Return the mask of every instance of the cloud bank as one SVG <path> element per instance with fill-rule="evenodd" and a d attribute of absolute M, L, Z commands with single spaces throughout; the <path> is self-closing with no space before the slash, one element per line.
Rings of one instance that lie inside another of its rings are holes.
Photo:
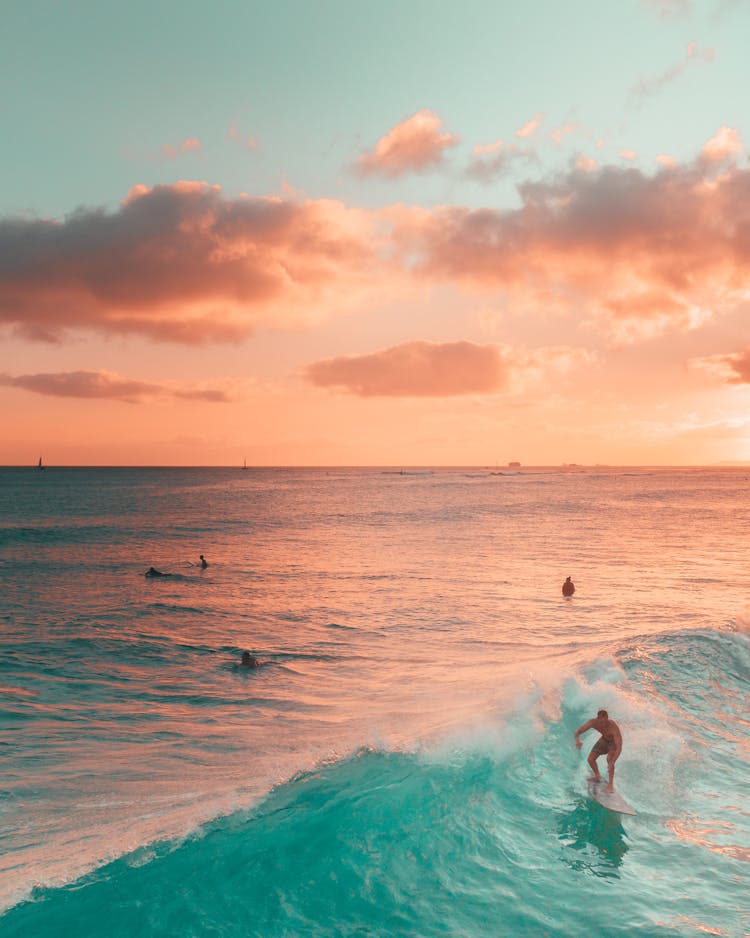
<path fill-rule="evenodd" d="M 225 198 L 217 187 L 197 182 L 134 189 L 115 213 L 84 209 L 61 221 L 20 218 L 0 219 L 0 325 L 31 339 L 54 341 L 71 328 L 196 344 L 240 339 L 261 325 L 288 329 L 329 314 L 332 308 L 351 309 L 364 290 L 373 289 L 397 302 L 411 283 L 450 283 L 467 291 L 482 292 L 520 309 L 574 317 L 628 342 L 672 328 L 692 329 L 748 297 L 750 276 L 750 175 L 741 138 L 734 128 L 722 127 L 691 164 L 667 161 L 652 175 L 631 165 L 598 167 L 590 160 L 562 175 L 518 186 L 519 207 L 509 210 L 447 206 L 428 209 L 400 204 L 377 210 L 351 209 L 339 201 L 271 198 Z M 504 159 L 504 149 L 494 144 L 475 153 L 476 160 Z"/>
<path fill-rule="evenodd" d="M 622 339 L 654 334 L 668 327 L 692 328 L 748 296 L 750 268 L 750 172 L 732 163 L 739 153 L 737 132 L 723 128 L 703 155 L 690 166 L 663 168 L 651 176 L 629 166 L 577 169 L 550 181 L 520 185 L 521 208 L 511 211 L 449 207 L 428 211 L 394 210 L 394 239 L 402 248 L 402 258 L 416 277 L 462 283 L 474 290 L 502 289 L 512 301 L 542 309 L 577 310 L 578 318 L 596 317 Z"/>
<path fill-rule="evenodd" d="M 282 326 L 325 299 L 334 288 L 339 291 L 376 266 L 368 238 L 360 230 L 363 216 L 337 202 L 325 200 L 297 202 L 272 198 L 224 199 L 219 188 L 196 181 L 151 187 L 135 187 L 116 213 L 82 209 L 62 221 L 16 218 L 0 220 L 0 323 L 10 324 L 27 337 L 54 342 L 68 328 L 93 329 L 111 333 L 134 333 L 158 339 L 192 343 L 229 340 L 250 334 L 259 321 L 270 319 Z"/>
<path fill-rule="evenodd" d="M 144 382 L 122 377 L 116 374 L 104 371 L 81 371 L 72 372 L 32 374 L 13 376 L 0 373 L 0 385 L 19 388 L 36 393 L 56 397 L 115 400 L 128 403 L 137 403 L 160 398 L 169 398 L 213 402 L 227 402 L 231 400 L 225 391 L 215 389 L 173 388 L 163 384 Z"/>

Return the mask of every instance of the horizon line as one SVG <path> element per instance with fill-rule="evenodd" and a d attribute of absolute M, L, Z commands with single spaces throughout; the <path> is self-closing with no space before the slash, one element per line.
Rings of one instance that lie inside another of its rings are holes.
<path fill-rule="evenodd" d="M 16 463 L 0 464 L 0 469 L 30 469 L 35 471 L 53 469 L 224 469 L 240 471 L 263 469 L 385 469 L 397 471 L 411 469 L 477 469 L 491 471 L 534 469 L 676 469 L 743 468 L 750 467 L 750 460 L 726 460 L 710 463 L 543 463 L 468 464 L 408 463 L 288 464 L 275 463 L 242 465 L 234 464 L 123 464 L 119 463 L 105 464 L 58 464 Z"/>

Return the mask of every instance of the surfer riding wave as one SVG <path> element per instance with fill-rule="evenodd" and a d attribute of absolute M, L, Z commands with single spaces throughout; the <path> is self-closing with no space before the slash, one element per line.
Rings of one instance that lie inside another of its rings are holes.
<path fill-rule="evenodd" d="M 609 792 L 614 792 L 615 763 L 622 751 L 622 735 L 616 722 L 610 719 L 606 710 L 599 710 L 596 717 L 581 725 L 574 733 L 577 748 L 580 749 L 583 745 L 579 736 L 590 729 L 596 729 L 601 735 L 590 751 L 587 761 L 593 772 L 592 781 L 601 782 L 601 777 L 597 764 L 598 757 L 606 754 L 609 775 L 608 784 L 604 791 Z"/>

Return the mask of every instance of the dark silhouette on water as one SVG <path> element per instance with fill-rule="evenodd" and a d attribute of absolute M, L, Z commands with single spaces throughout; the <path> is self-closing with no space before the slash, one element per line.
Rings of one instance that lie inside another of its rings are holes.
<path fill-rule="evenodd" d="M 247 650 L 242 653 L 241 665 L 245 667 L 251 668 L 260 667 L 260 662 L 255 656 L 251 655 Z"/>
<path fill-rule="evenodd" d="M 575 591 L 575 587 L 572 581 L 570 576 L 568 576 L 562 586 L 562 592 L 563 596 L 567 597 L 571 597 Z"/>
<path fill-rule="evenodd" d="M 145 573 L 144 576 L 149 577 L 160 577 L 168 575 L 151 566 Z"/>
<path fill-rule="evenodd" d="M 200 561 L 201 561 L 200 565 L 202 569 L 203 569 L 207 568 L 208 564 L 203 554 L 201 554 L 200 557 Z"/>

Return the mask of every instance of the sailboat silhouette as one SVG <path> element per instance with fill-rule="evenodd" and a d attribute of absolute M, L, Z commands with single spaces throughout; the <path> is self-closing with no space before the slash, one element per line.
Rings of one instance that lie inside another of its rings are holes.
<path fill-rule="evenodd" d="M 45 467 L 42 461 L 42 457 L 40 456 L 38 461 L 38 465 L 37 468 L 42 471 Z"/>

